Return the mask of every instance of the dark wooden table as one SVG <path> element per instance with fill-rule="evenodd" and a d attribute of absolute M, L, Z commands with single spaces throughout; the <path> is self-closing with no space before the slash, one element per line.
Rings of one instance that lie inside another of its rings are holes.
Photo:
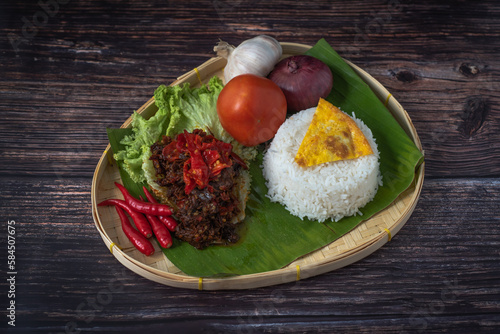
<path fill-rule="evenodd" d="M 311 3 L 296 1 L 102 1 L 32 0 L 28 1 L 2 1 L 0 8 L 0 116 L 1 280 L 2 331 L 28 333 L 141 332 L 189 333 L 354 332 L 400 333 L 405 332 L 491 333 L 500 331 L 500 92 L 500 4 L 496 1 L 316 1 Z M 106 127 L 118 127 L 136 109 L 146 102 L 159 84 L 168 84 L 214 55 L 211 48 L 220 38 L 235 44 L 259 34 L 269 34 L 283 42 L 313 44 L 323 37 L 344 57 L 366 70 L 384 85 L 408 111 L 421 139 L 426 155 L 426 177 L 422 194 L 412 217 L 392 241 L 368 257 L 345 268 L 294 283 L 242 291 L 201 291 L 172 288 L 148 280 L 123 267 L 110 253 L 97 232 L 91 214 L 90 189 L 94 168 L 107 144 Z M 8 231 L 15 231 L 15 253 L 9 254 Z M 8 260 L 14 254 L 16 275 L 9 274 Z M 15 314 L 15 328 L 8 324 L 10 314 Z"/>

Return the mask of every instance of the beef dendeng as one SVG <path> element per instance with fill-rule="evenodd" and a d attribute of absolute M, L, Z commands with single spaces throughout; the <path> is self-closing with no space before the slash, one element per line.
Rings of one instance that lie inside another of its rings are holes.
<path fill-rule="evenodd" d="M 237 155 L 233 153 L 231 145 L 220 141 L 201 130 L 195 130 L 191 133 L 184 132 L 175 138 L 163 136 L 161 140 L 151 146 L 152 160 L 156 173 L 158 186 L 164 187 L 166 200 L 176 209 L 174 214 L 179 223 L 174 233 L 176 237 L 189 243 L 198 249 L 202 249 L 212 244 L 226 244 L 236 242 L 239 238 L 236 232 L 235 218 L 241 213 L 242 207 L 239 198 L 240 189 L 238 182 L 241 175 L 241 169 L 247 167 Z"/>

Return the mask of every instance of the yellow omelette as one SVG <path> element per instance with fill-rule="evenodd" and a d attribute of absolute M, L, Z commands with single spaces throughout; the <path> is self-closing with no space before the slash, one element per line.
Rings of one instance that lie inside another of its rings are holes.
<path fill-rule="evenodd" d="M 328 162 L 349 159 L 354 159 L 366 155 L 373 154 L 372 148 L 363 133 L 352 119 L 333 105 L 324 99 L 320 99 L 311 123 L 295 157 L 295 162 L 302 167 L 311 166 Z"/>

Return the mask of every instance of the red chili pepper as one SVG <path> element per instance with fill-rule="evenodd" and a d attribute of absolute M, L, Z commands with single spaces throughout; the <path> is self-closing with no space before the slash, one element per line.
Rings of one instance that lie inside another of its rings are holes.
<path fill-rule="evenodd" d="M 175 231 L 175 229 L 178 224 L 177 222 L 173 217 L 169 216 L 158 216 L 158 217 L 162 223 L 166 226 L 168 230 L 173 231 Z M 148 190 L 145 186 L 143 186 L 143 190 L 147 199 L 152 203 L 157 203 L 156 199 L 154 197 Z"/>
<path fill-rule="evenodd" d="M 124 197 L 126 202 L 135 210 L 139 212 L 156 216 L 162 215 L 165 216 L 169 216 L 173 213 L 171 209 L 168 205 L 153 203 L 149 203 L 141 201 L 133 197 L 124 186 L 116 182 L 115 181 L 115 185 L 119 188 L 122 193 Z"/>
<path fill-rule="evenodd" d="M 169 216 L 158 216 L 158 217 L 162 223 L 166 226 L 168 230 L 173 231 L 171 232 L 175 231 L 176 227 L 178 224 L 176 220 L 173 217 Z"/>
<path fill-rule="evenodd" d="M 169 231 L 165 225 L 159 220 L 159 217 L 150 215 L 146 215 L 153 229 L 153 231 L 159 242 L 161 247 L 166 248 L 170 248 L 172 245 L 172 237 Z"/>
<path fill-rule="evenodd" d="M 148 220 L 152 227 L 154 234 L 156 237 L 161 247 L 166 248 L 170 248 L 172 245 L 172 238 L 168 229 L 162 223 L 159 219 L 159 217 L 146 214 L 146 216 Z"/>
<path fill-rule="evenodd" d="M 142 253 L 148 256 L 152 255 L 154 252 L 154 248 L 150 241 L 136 230 L 131 225 L 128 218 L 123 209 L 118 206 L 114 206 L 119 216 L 121 221 L 122 229 L 127 237 L 131 242 L 137 250 L 138 250 Z"/>
<path fill-rule="evenodd" d="M 113 205 L 121 208 L 125 210 L 132 218 L 137 228 L 141 234 L 147 238 L 150 238 L 152 235 L 152 230 L 150 225 L 144 215 L 136 211 L 124 201 L 119 199 L 108 199 L 98 204 L 98 206 L 108 206 Z"/>

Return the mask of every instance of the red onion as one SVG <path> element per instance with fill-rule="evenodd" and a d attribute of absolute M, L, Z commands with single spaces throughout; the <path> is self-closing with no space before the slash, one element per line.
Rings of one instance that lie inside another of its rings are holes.
<path fill-rule="evenodd" d="M 285 95 L 287 102 L 288 112 L 295 112 L 317 106 L 320 98 L 326 98 L 329 94 L 333 85 L 333 77 L 331 71 L 327 65 L 321 61 L 313 57 L 305 55 L 298 55 L 286 58 L 278 63 L 268 77 L 280 87 Z"/>

